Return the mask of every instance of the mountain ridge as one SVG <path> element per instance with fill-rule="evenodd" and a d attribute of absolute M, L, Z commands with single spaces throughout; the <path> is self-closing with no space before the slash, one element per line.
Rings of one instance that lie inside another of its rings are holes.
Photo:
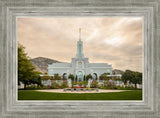
<path fill-rule="evenodd" d="M 47 68 L 49 64 L 56 63 L 60 63 L 62 62 L 52 59 L 51 59 L 44 57 L 38 57 L 30 59 L 33 65 L 36 69 L 38 71 L 42 73 L 47 73 L 48 72 Z"/>

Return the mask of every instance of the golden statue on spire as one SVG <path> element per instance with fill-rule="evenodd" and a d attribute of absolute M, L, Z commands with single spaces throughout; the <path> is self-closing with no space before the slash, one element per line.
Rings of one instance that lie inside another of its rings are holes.
<path fill-rule="evenodd" d="M 79 28 L 79 32 L 81 32 L 81 28 Z"/>

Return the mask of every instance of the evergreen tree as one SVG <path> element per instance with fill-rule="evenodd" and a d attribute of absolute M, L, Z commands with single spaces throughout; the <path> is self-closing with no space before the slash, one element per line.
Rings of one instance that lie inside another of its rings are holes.
<path fill-rule="evenodd" d="M 73 74 L 69 74 L 68 78 L 72 80 L 73 82 L 74 80 L 74 75 Z"/>
<path fill-rule="evenodd" d="M 86 81 L 89 81 L 87 80 L 92 79 L 92 75 L 90 74 L 86 76 Z"/>

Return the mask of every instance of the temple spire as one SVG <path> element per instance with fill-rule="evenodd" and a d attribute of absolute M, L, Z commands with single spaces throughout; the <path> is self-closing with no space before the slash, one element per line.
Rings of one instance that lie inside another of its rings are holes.
<path fill-rule="evenodd" d="M 79 28 L 79 40 L 81 40 L 81 28 Z"/>
<path fill-rule="evenodd" d="M 84 58 L 83 49 L 83 42 L 81 40 L 81 28 L 79 28 L 79 41 L 77 41 L 77 52 L 76 57 L 79 58 Z"/>

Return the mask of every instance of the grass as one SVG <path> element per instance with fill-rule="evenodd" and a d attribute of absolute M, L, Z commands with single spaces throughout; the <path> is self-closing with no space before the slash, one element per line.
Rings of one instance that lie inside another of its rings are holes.
<path fill-rule="evenodd" d="M 128 91 L 122 92 L 106 93 L 56 93 L 44 92 L 40 92 L 32 90 L 19 90 L 18 93 L 18 100 L 142 100 L 142 90 Z"/>

